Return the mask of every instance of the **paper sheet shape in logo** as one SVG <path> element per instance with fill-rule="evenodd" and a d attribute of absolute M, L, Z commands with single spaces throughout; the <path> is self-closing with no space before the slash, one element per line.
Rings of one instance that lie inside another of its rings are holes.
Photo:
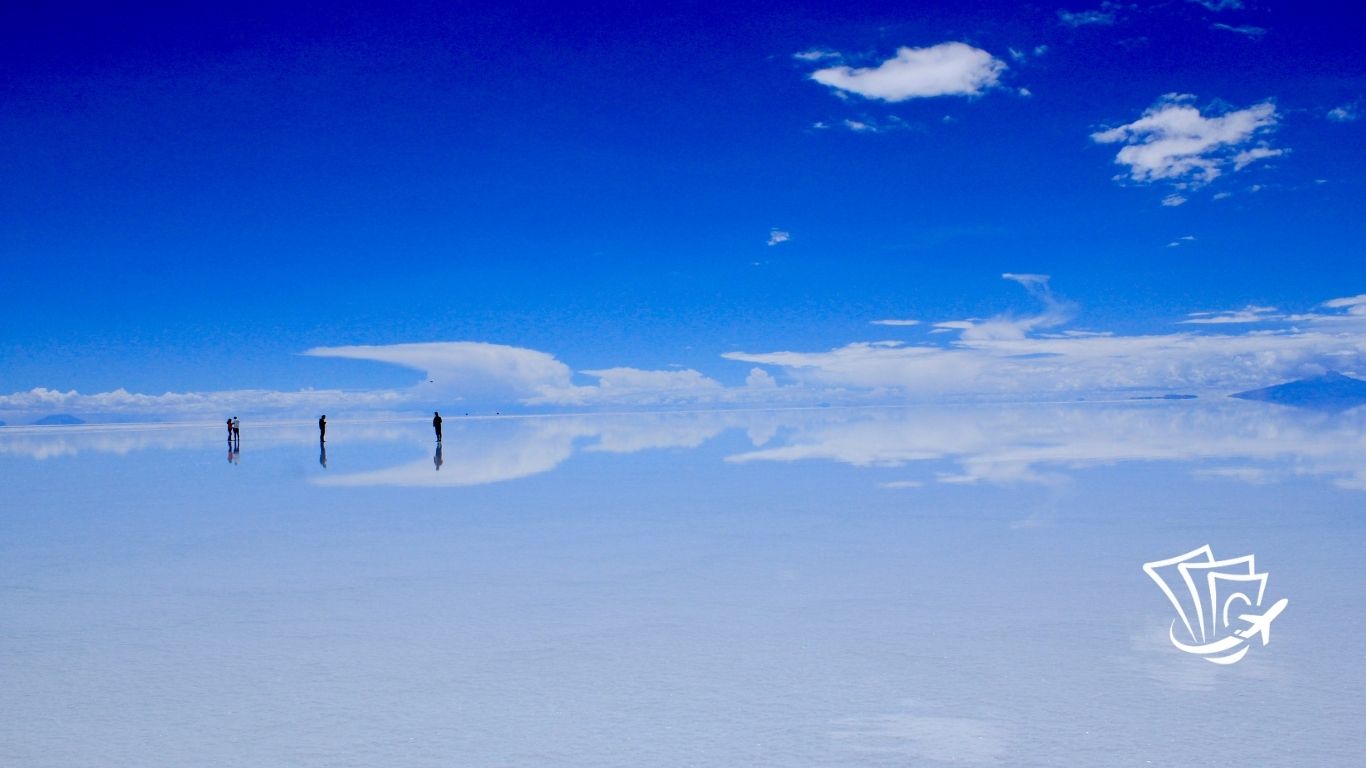
<path fill-rule="evenodd" d="M 1170 641 L 1179 649 L 1218 664 L 1232 664 L 1242 659 L 1249 649 L 1253 638 L 1260 636 L 1263 645 L 1269 644 L 1271 623 L 1288 606 L 1288 599 L 1282 598 L 1267 608 L 1262 608 L 1269 574 L 1256 572 L 1254 555 L 1216 561 L 1209 544 L 1181 555 L 1144 564 L 1143 569 L 1157 584 L 1178 613 L 1169 630 Z M 1241 621 L 1245 626 L 1235 627 Z"/>

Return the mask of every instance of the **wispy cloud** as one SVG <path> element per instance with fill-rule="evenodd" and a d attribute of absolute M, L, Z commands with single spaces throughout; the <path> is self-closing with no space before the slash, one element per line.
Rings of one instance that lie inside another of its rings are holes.
<path fill-rule="evenodd" d="M 1200 5 L 1213 12 L 1218 12 L 1228 10 L 1241 10 L 1244 6 L 1242 0 L 1187 0 L 1189 2 Z"/>
<path fill-rule="evenodd" d="M 880 118 L 874 118 L 866 116 L 861 116 L 857 119 L 847 118 L 833 124 L 821 122 L 819 127 L 828 128 L 838 126 L 855 133 L 878 134 L 897 131 L 914 130 L 917 126 L 894 115 L 890 115 Z"/>
<path fill-rule="evenodd" d="M 1215 23 L 1210 26 L 1214 29 L 1236 33 L 1254 40 L 1262 38 L 1268 31 L 1264 28 L 1248 25 L 1241 25 L 1237 26 L 1221 23 Z"/>
<path fill-rule="evenodd" d="M 1366 294 L 1360 294 L 1354 296 L 1334 299 L 1324 302 L 1321 306 L 1331 309 L 1346 309 L 1350 315 L 1366 317 Z"/>
<path fill-rule="evenodd" d="M 1185 196 L 1174 193 L 1166 196 L 1161 200 L 1161 205 L 1168 207 L 1177 207 L 1185 204 L 1188 200 Z"/>
<path fill-rule="evenodd" d="M 787 231 L 774 228 L 770 230 L 766 245 L 771 246 L 775 246 L 790 240 L 792 235 Z"/>
<path fill-rule="evenodd" d="M 1235 172 L 1241 170 L 1255 161 L 1280 156 L 1285 154 L 1286 150 L 1280 149 L 1274 149 L 1266 147 L 1256 147 L 1237 153 L 1233 158 L 1233 163 Z"/>
<path fill-rule="evenodd" d="M 1359 119 L 1359 112 L 1356 104 L 1344 104 L 1328 111 L 1326 115 L 1329 120 L 1336 122 L 1351 122 Z"/>
<path fill-rule="evenodd" d="M 1283 319 L 1285 315 L 1279 314 L 1276 307 L 1266 306 L 1248 305 L 1242 309 L 1218 312 L 1195 312 L 1189 313 L 1186 320 L 1180 321 L 1181 324 L 1241 324 L 1265 322 L 1275 320 Z"/>
<path fill-rule="evenodd" d="M 1030 49 L 1008 48 L 1008 53 L 1013 60 L 1018 63 L 1023 63 L 1029 60 L 1031 56 L 1036 58 L 1045 55 L 1048 51 L 1050 47 L 1046 44 L 1039 44 Z"/>
<path fill-rule="evenodd" d="M 1187 94 L 1169 94 L 1162 97 L 1137 120 L 1117 127 L 1092 133 L 1090 138 L 1097 143 L 1123 145 L 1116 156 L 1115 162 L 1127 167 L 1127 178 L 1137 182 L 1170 181 L 1186 187 L 1196 187 L 1215 180 L 1230 164 L 1236 172 L 1257 160 L 1280 155 L 1284 150 L 1268 148 L 1262 138 L 1278 124 L 1275 105 L 1269 101 L 1243 109 L 1205 117 L 1191 102 L 1195 98 Z"/>
<path fill-rule="evenodd" d="M 1040 274 L 1004 273 L 1001 278 L 1020 284 L 1028 293 L 1042 304 L 1043 310 L 1039 313 L 1022 317 L 1003 315 L 983 320 L 969 320 L 947 321 L 934 324 L 936 328 L 961 331 L 961 338 L 972 341 L 983 340 L 1020 339 L 1032 331 L 1061 325 L 1071 318 L 1074 309 L 1071 305 L 1058 300 L 1053 294 L 1049 285 L 1049 276 Z"/>
<path fill-rule="evenodd" d="M 1116 20 L 1115 13 L 1106 7 L 1104 10 L 1094 10 L 1074 11 L 1061 10 L 1057 11 L 1059 22 L 1064 25 L 1073 28 L 1085 26 L 1109 26 L 1114 24 Z"/>
<path fill-rule="evenodd" d="M 876 325 L 899 327 L 904 327 L 915 326 L 921 324 L 921 320 L 911 319 L 881 319 L 871 321 L 871 324 Z"/>
<path fill-rule="evenodd" d="M 811 79 L 844 93 L 890 102 L 898 102 L 910 99 L 943 96 L 977 96 L 996 84 L 1007 65 L 987 52 L 961 42 L 948 42 L 925 48 L 901 47 L 895 56 L 873 67 L 836 66 L 818 70 L 810 75 Z"/>
<path fill-rule="evenodd" d="M 816 48 L 815 48 L 793 54 L 793 57 L 801 61 L 812 62 L 830 59 L 836 59 L 841 58 L 840 54 L 831 50 Z"/>

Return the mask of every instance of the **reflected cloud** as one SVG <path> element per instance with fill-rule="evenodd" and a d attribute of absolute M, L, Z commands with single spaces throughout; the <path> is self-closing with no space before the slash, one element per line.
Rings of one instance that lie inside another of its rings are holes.
<path fill-rule="evenodd" d="M 470 419 L 454 424 L 431 458 L 416 458 L 410 463 L 387 468 L 315 479 L 319 485 L 354 486 L 385 485 L 414 486 L 470 486 L 512 480 L 551 471 L 570 458 L 576 451 L 627 454 L 663 448 L 696 448 L 722 432 L 774 417 L 770 412 L 699 412 L 691 413 L 554 416 L 480 420 Z"/>
<path fill-rule="evenodd" d="M 1261 483 L 1276 477 L 1325 476 L 1341 487 L 1366 490 L 1366 414 L 1355 412 L 1333 417 L 1264 407 L 1248 408 L 1236 400 L 1212 403 L 1101 403 L 959 408 L 861 409 L 825 415 L 794 426 L 775 446 L 729 456 L 731 462 L 823 460 L 868 467 L 898 467 L 923 462 L 947 462 L 952 470 L 937 469 L 921 478 L 899 478 L 900 483 L 931 480 L 941 483 L 1057 483 L 1078 469 L 1116 463 L 1161 461 L 1199 463 L 1198 476 Z"/>
<path fill-rule="evenodd" d="M 213 425 L 176 423 L 172 424 L 127 424 L 50 427 L 7 427 L 0 430 L 0 456 L 18 456 L 38 460 L 77 456 L 83 454 L 109 454 L 121 456 L 148 450 L 198 450 L 209 446 L 222 447 L 222 424 Z M 266 447 L 316 439 L 316 426 L 291 422 L 247 423 L 242 430 L 248 434 L 242 441 L 256 447 Z M 338 422 L 345 425 L 347 439 L 374 441 L 396 440 L 412 428 L 398 424 L 355 422 Z"/>
<path fill-rule="evenodd" d="M 341 486 L 469 486 L 513 480 L 552 471 L 578 453 L 632 454 L 661 449 L 694 450 L 728 432 L 752 447 L 736 451 L 732 438 L 720 458 L 733 464 L 829 462 L 868 468 L 901 468 L 894 474 L 882 472 L 870 480 L 891 492 L 937 485 L 1014 484 L 1062 485 L 1077 472 L 1098 466 L 1134 462 L 1171 462 L 1201 481 L 1267 484 L 1305 477 L 1325 479 L 1342 488 L 1366 490 L 1366 408 L 1339 414 L 1298 411 L 1259 402 L 1192 400 L 883 408 L 843 408 L 533 416 L 450 419 L 444 444 L 433 447 L 424 420 L 337 423 L 334 436 L 344 444 L 383 445 L 381 450 L 349 451 L 347 455 L 380 464 L 411 451 L 408 462 L 359 471 L 319 473 L 313 483 Z M 217 425 L 87 426 L 0 429 L 0 455 L 43 460 L 89 453 L 122 455 L 141 450 L 201 450 L 221 443 Z M 312 444 L 316 428 L 308 422 L 252 424 L 245 440 L 253 448 Z M 326 448 L 320 448 L 318 462 L 327 469 Z"/>

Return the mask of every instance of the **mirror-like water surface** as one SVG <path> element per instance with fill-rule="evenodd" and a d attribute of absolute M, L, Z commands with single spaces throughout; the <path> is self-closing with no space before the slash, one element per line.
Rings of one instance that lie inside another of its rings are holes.
<path fill-rule="evenodd" d="M 1360 608 L 1366 454 L 1366 409 L 1329 414 L 1234 401 L 873 409 L 834 409 L 448 419 L 439 449 L 425 421 L 353 422 L 331 418 L 324 452 L 313 424 L 244 424 L 235 452 L 213 425 L 0 428 L 0 712 L 0 764 L 29 766 L 182 765 L 622 765 L 1355 765 L 1364 749 L 1366 622 Z M 1291 600 L 1267 644 L 1232 666 L 1211 665 L 1169 643 L 1174 610 L 1140 566 L 1208 543 L 1220 558 L 1254 553 L 1271 595 Z"/>

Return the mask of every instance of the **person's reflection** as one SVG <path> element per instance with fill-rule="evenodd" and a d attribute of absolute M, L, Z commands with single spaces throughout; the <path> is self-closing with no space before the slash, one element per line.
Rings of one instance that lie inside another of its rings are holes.
<path fill-rule="evenodd" d="M 238 465 L 240 460 L 240 446 L 236 443 L 229 443 L 227 459 L 232 465 Z"/>
<path fill-rule="evenodd" d="M 319 462 L 321 466 L 325 469 L 327 468 L 327 450 L 325 444 L 320 443 L 320 455 Z"/>
<path fill-rule="evenodd" d="M 442 450 L 442 444 L 438 442 L 435 451 L 433 461 L 436 471 L 440 470 L 443 463 Z"/>

